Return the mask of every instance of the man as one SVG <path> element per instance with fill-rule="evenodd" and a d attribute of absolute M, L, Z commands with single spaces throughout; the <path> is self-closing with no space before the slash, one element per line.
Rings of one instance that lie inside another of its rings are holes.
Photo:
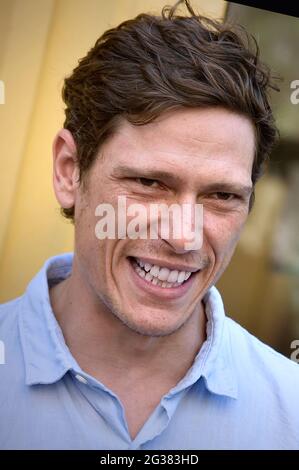
<path fill-rule="evenodd" d="M 54 140 L 54 190 L 65 215 L 74 220 L 75 242 L 74 253 L 51 258 L 29 285 L 23 296 L 2 306 L 0 310 L 0 336 L 5 344 L 6 364 L 1 366 L 0 415 L 0 446 L 9 449 L 299 449 L 298 366 L 262 343 L 225 315 L 221 297 L 214 285 L 228 265 L 253 202 L 254 187 L 276 138 L 276 129 L 267 96 L 271 85 L 268 72 L 244 40 L 227 26 L 197 16 L 186 1 L 190 16 L 180 17 L 175 7 L 164 10 L 161 17 L 142 15 L 106 32 L 66 80 L 63 92 L 66 109 L 65 125 Z M 196 208 L 203 207 L 202 246 L 193 246 L 183 229 L 177 237 L 172 230 L 166 236 L 159 224 L 157 237 L 112 236 L 105 237 L 97 225 L 105 207 L 117 208 L 120 200 L 125 200 L 130 223 L 137 203 L 145 208 L 145 215 L 149 215 L 152 205 L 191 206 L 193 227 Z"/>

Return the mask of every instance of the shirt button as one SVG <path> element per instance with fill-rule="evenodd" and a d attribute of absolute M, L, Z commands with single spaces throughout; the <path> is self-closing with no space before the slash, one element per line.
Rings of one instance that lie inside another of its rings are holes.
<path fill-rule="evenodd" d="M 83 377 L 81 375 L 77 374 L 75 377 L 78 381 L 84 384 L 87 384 L 87 380 Z"/>

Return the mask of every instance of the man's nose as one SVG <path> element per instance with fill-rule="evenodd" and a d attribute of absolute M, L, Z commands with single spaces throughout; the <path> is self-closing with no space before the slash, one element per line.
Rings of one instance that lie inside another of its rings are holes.
<path fill-rule="evenodd" d="M 169 244 L 174 252 L 178 254 L 183 254 L 191 251 L 195 251 L 200 249 L 202 245 L 203 231 L 203 206 L 192 201 L 185 201 L 178 205 L 179 209 L 171 213 L 171 217 L 167 220 L 161 219 L 161 228 L 160 237 Z"/>
<path fill-rule="evenodd" d="M 191 251 L 196 251 L 188 246 L 183 238 L 179 239 L 175 239 L 170 237 L 168 237 L 167 241 L 165 238 L 164 241 L 170 246 L 174 253 L 179 254 L 183 254 L 187 253 Z"/>

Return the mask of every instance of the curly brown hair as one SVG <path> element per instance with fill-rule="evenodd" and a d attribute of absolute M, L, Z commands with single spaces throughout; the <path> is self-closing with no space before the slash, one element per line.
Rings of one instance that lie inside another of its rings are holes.
<path fill-rule="evenodd" d="M 100 146 L 117 128 L 120 116 L 137 125 L 142 125 L 150 122 L 166 111 L 183 107 L 198 108 L 219 106 L 245 115 L 253 122 L 256 134 L 256 152 L 252 170 L 252 183 L 256 183 L 261 174 L 266 160 L 277 138 L 277 130 L 269 101 L 269 90 L 275 87 L 269 70 L 260 60 L 257 42 L 242 27 L 210 19 L 195 13 L 188 0 L 180 0 L 172 7 L 164 7 L 160 16 L 141 14 L 104 33 L 65 81 L 62 94 L 66 106 L 64 127 L 72 133 L 77 147 L 77 160 L 81 182 L 95 160 Z M 75 207 L 61 210 L 64 216 L 73 220 Z M 188 9 L 187 16 L 179 15 L 178 6 L 183 3 Z"/>

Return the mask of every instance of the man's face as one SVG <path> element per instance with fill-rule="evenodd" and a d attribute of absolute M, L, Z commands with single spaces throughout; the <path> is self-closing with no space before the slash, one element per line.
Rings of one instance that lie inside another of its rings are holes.
<path fill-rule="evenodd" d="M 220 108 L 182 110 L 166 113 L 154 122 L 141 126 L 133 126 L 126 121 L 122 122 L 118 131 L 100 148 L 99 155 L 89 173 L 85 190 L 80 187 L 76 195 L 75 206 L 75 251 L 81 274 L 97 301 L 131 329 L 142 334 L 155 336 L 171 334 L 177 330 L 191 318 L 208 288 L 215 283 L 229 263 L 247 216 L 252 183 L 251 176 L 255 145 L 254 128 L 247 118 Z M 143 204 L 148 211 L 150 204 L 203 204 L 203 244 L 201 249 L 187 249 L 184 238 L 134 239 L 98 239 L 95 234 L 95 227 L 99 218 L 95 216 L 95 208 L 102 203 L 108 203 L 117 208 L 118 196 L 125 196 L 127 207 L 134 203 Z"/>

